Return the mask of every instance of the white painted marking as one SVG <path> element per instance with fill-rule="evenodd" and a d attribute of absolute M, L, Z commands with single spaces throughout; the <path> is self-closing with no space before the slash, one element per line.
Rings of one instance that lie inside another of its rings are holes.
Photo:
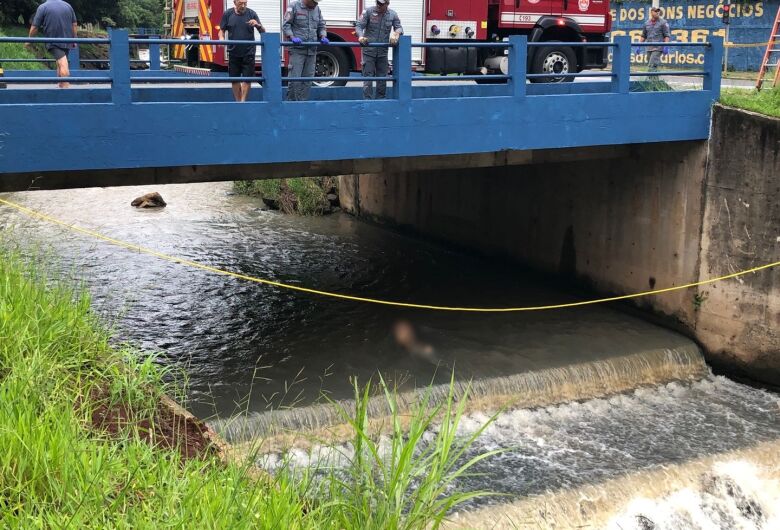
<path fill-rule="evenodd" d="M 543 16 L 539 13 L 509 12 L 501 12 L 501 22 L 506 23 L 521 23 L 525 24 L 530 23 L 535 23 Z M 568 18 L 581 25 L 598 26 L 603 25 L 605 21 L 605 15 L 574 15 L 564 18 Z"/>
<path fill-rule="evenodd" d="M 508 23 L 535 23 L 543 16 L 538 13 L 523 13 L 505 12 L 501 12 L 501 22 Z"/>
<path fill-rule="evenodd" d="M 569 17 L 579 24 L 588 25 L 598 25 L 603 24 L 605 20 L 605 16 L 601 15 L 577 15 Z"/>

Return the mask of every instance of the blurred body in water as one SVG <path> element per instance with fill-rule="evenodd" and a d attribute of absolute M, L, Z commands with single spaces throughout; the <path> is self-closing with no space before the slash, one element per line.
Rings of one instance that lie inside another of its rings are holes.
<path fill-rule="evenodd" d="M 432 345 L 419 340 L 412 324 L 406 320 L 397 320 L 393 327 L 393 333 L 396 343 L 413 356 L 434 364 L 439 364 L 439 360 L 434 351 Z"/>

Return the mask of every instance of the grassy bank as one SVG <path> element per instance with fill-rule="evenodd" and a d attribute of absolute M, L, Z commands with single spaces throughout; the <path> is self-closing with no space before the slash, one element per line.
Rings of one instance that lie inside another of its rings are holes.
<path fill-rule="evenodd" d="M 47 58 L 45 47 L 39 44 L 35 44 L 28 48 L 22 44 L 14 43 L 0 43 L 0 66 L 6 70 L 38 70 L 47 69 L 46 63 L 32 62 L 3 62 L 2 59 L 26 59 Z M 0 26 L 0 36 L 9 37 L 26 37 L 28 34 L 28 29 L 20 26 Z"/>
<path fill-rule="evenodd" d="M 53 69 L 54 65 L 52 62 L 3 62 L 3 59 L 52 59 L 44 44 L 34 43 L 27 47 L 20 43 L 0 43 L 0 67 L 6 70 L 38 70 Z M 80 44 L 80 56 L 82 60 L 107 59 L 108 55 L 108 46 L 97 44 Z M 0 36 L 15 37 L 28 37 L 29 28 L 21 26 L 0 26 Z M 78 37 L 106 38 L 107 33 L 100 31 L 88 30 L 79 28 Z M 85 69 L 107 68 L 107 63 L 99 63 L 85 62 L 80 66 Z M 38 37 L 43 36 L 39 33 Z"/>
<path fill-rule="evenodd" d="M 344 418 L 354 429 L 353 456 L 345 468 L 316 471 L 282 469 L 273 475 L 259 478 L 252 465 L 257 455 L 252 455 L 244 462 L 223 462 L 209 446 L 195 444 L 161 413 L 160 396 L 175 390 L 163 383 L 163 373 L 150 357 L 142 361 L 135 351 L 111 347 L 109 333 L 91 311 L 89 294 L 43 272 L 46 265 L 22 257 L 18 252 L 0 246 L 0 391 L 0 528 L 290 528 L 376 529 L 437 527 L 451 508 L 474 494 L 460 494 L 450 491 L 451 482 L 467 471 L 471 463 L 462 464 L 461 453 L 472 441 L 455 436 L 464 401 L 434 406 L 423 399 L 402 425 L 397 414 L 393 415 L 391 434 L 382 445 L 368 433 L 365 406 L 368 394 L 359 392 L 357 410 L 344 412 Z M 440 418 L 442 423 L 430 440 L 423 443 L 423 434 Z M 393 405 L 393 393 L 388 391 L 385 398 Z"/>
<path fill-rule="evenodd" d="M 297 213 L 303 215 L 319 215 L 330 212 L 333 206 L 327 195 L 337 195 L 337 179 L 330 177 L 302 177 L 304 178 L 272 179 L 234 182 L 234 188 L 236 192 L 241 194 L 260 197 L 271 209 L 278 209 L 286 213 Z"/>
<path fill-rule="evenodd" d="M 721 95 L 720 101 L 722 104 L 764 114 L 769 116 L 780 117 L 780 87 L 770 89 L 766 89 L 759 92 L 737 89 L 723 89 Z"/>

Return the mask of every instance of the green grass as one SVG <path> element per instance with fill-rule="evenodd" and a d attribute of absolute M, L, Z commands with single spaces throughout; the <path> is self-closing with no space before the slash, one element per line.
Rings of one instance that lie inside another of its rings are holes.
<path fill-rule="evenodd" d="M 6 70 L 38 70 L 53 69 L 54 63 L 31 62 L 11 63 L 2 61 L 2 59 L 52 59 L 44 44 L 32 44 L 29 49 L 20 43 L 0 43 L 0 66 Z M 108 46 L 99 44 L 80 44 L 80 55 L 82 60 L 89 59 L 106 59 L 108 55 Z M 21 26 L 0 26 L 0 36 L 19 37 L 28 37 L 29 28 Z M 88 30 L 81 28 L 79 32 L 79 37 L 105 38 L 107 34 L 102 31 Z M 87 69 L 95 69 L 98 65 L 94 63 L 82 63 L 81 67 Z"/>
<path fill-rule="evenodd" d="M 271 199 L 278 200 L 280 192 L 280 179 L 265 179 L 263 180 L 241 181 L 235 181 L 233 185 L 236 192 L 244 195 L 264 197 Z"/>
<path fill-rule="evenodd" d="M 26 48 L 22 43 L 0 43 L 0 66 L 6 70 L 40 70 L 47 69 L 46 63 L 31 62 L 11 63 L 2 61 L 2 59 L 26 59 L 49 58 L 44 46 L 39 44 L 34 44 L 31 49 Z M 4 26 L 0 28 L 0 36 L 13 37 L 26 37 L 28 34 L 28 29 L 20 26 Z"/>
<path fill-rule="evenodd" d="M 753 71 L 732 71 L 730 70 L 722 72 L 722 78 L 727 79 L 748 80 L 755 81 L 759 72 Z"/>
<path fill-rule="evenodd" d="M 321 215 L 329 204 L 326 198 L 326 192 L 334 185 L 335 179 L 326 177 L 300 177 L 302 178 L 272 179 L 234 182 L 234 189 L 239 193 L 269 199 L 280 202 L 280 209 L 286 213 L 297 213 L 303 215 Z"/>
<path fill-rule="evenodd" d="M 721 93 L 720 102 L 725 105 L 740 108 L 775 117 L 780 117 L 780 87 L 770 89 L 766 89 L 759 92 L 753 90 L 729 89 L 723 89 Z"/>
<path fill-rule="evenodd" d="M 632 83 L 630 91 L 633 92 L 663 92 L 674 91 L 674 88 L 665 81 L 658 78 L 646 78 Z"/>
<path fill-rule="evenodd" d="M 434 404 L 430 391 L 425 393 L 417 404 L 408 413 L 411 420 L 408 425 L 404 425 L 396 396 L 380 377 L 380 385 L 391 413 L 389 443 L 383 448 L 370 433 L 368 413 L 370 383 L 362 389 L 354 384 L 356 410 L 352 413 L 342 409 L 343 420 L 353 428 L 354 435 L 351 445 L 354 454 L 349 460 L 346 480 L 329 480 L 330 497 L 343 504 L 345 510 L 338 512 L 338 528 L 398 529 L 438 528 L 452 508 L 468 500 L 489 494 L 483 491 L 460 493 L 451 490 L 458 479 L 468 474 L 473 465 L 499 452 L 498 450 L 482 453 L 465 460 L 465 453 L 493 419 L 464 439 L 456 434 L 467 403 L 466 395 L 458 401 L 454 393 L 454 377 L 451 381 L 447 398 L 442 404 Z M 433 440 L 425 443 L 424 437 L 439 418 L 444 418 Z"/>
<path fill-rule="evenodd" d="M 99 403 L 91 397 L 101 390 L 107 403 L 122 403 L 136 418 L 153 421 L 161 393 L 177 391 L 163 382 L 165 374 L 151 357 L 111 345 L 109 332 L 93 314 L 89 293 L 52 273 L 43 259 L 25 257 L 12 246 L 0 244 L 0 528 L 144 528 L 411 529 L 436 528 L 452 507 L 483 492 L 452 493 L 451 484 L 466 473 L 479 458 L 465 462 L 462 456 L 477 434 L 462 439 L 456 433 L 466 400 L 451 399 L 437 406 L 424 398 L 402 423 L 393 392 L 381 384 L 392 413 L 389 453 L 380 452 L 378 437 L 367 430 L 367 392 L 356 385 L 357 410 L 343 412 L 344 420 L 352 426 L 354 457 L 338 469 L 291 469 L 288 465 L 263 480 L 250 473 L 257 455 L 226 464 L 214 457 L 183 460 L 178 451 L 152 447 L 143 438 L 137 421 L 110 436 L 95 430 L 90 420 Z M 426 431 L 432 439 L 423 441 Z"/>

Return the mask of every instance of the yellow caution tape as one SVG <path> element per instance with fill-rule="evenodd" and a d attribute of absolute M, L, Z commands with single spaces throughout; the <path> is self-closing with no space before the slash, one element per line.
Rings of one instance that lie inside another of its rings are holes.
<path fill-rule="evenodd" d="M 457 307 L 412 303 L 370 298 L 343 294 L 298 286 L 233 272 L 206 265 L 193 261 L 169 255 L 138 245 L 113 238 L 92 230 L 74 225 L 4 199 L 0 199 L 0 203 L 4 204 L 28 215 L 59 225 L 68 229 L 106 242 L 119 247 L 153 256 L 162 259 L 217 274 L 266 285 L 321 296 L 345 300 L 406 308 L 446 311 L 492 313 L 535 311 L 570 308 L 636 298 L 676 291 L 738 277 L 778 266 L 780 261 L 721 276 L 687 284 L 625 295 L 568 303 L 537 306 L 492 308 L 478 307 Z"/>
<path fill-rule="evenodd" d="M 730 42 L 724 43 L 724 47 L 731 48 L 739 48 L 760 47 L 765 47 L 770 44 L 774 45 L 776 44 L 780 44 L 780 41 L 768 41 L 770 42 L 754 43 L 738 43 Z"/>

